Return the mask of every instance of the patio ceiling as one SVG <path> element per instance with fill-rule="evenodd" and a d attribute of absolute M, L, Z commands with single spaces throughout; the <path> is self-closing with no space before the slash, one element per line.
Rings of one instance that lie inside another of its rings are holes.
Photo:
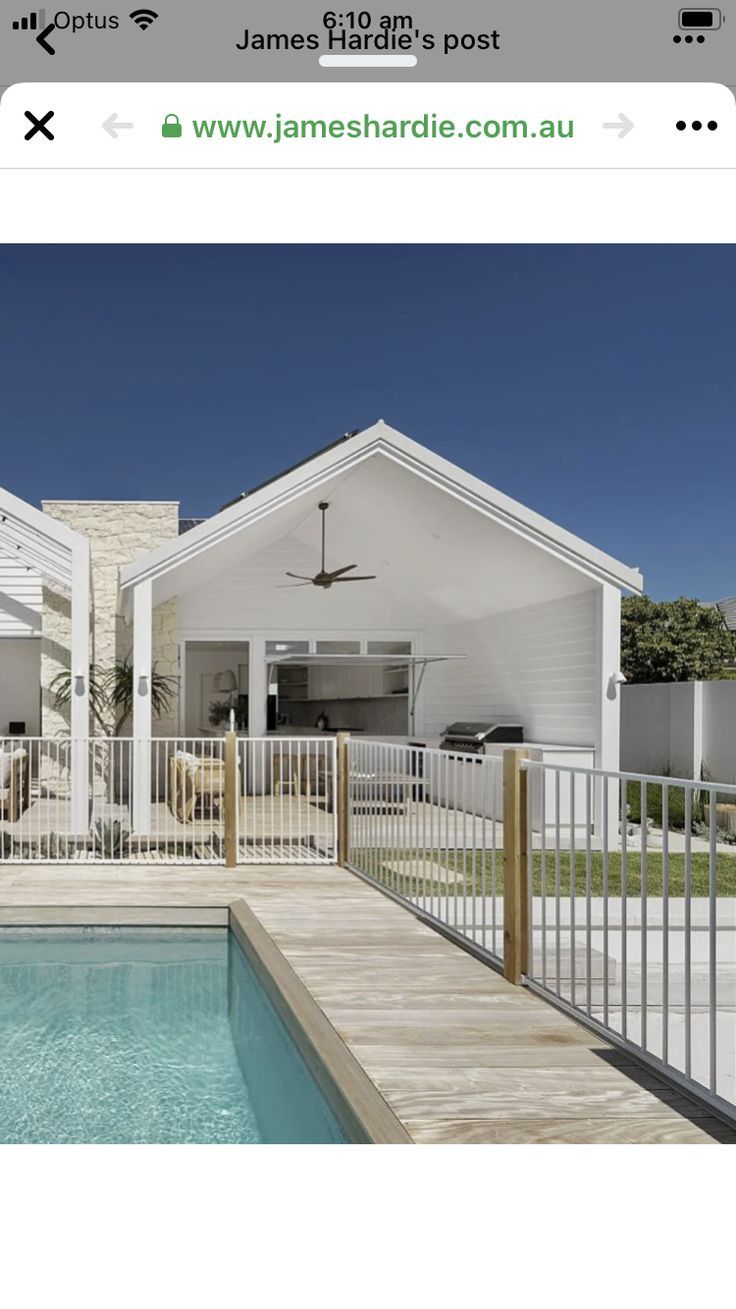
<path fill-rule="evenodd" d="M 640 575 L 386 427 L 382 424 L 291 472 L 195 528 L 170 547 L 163 547 L 123 570 L 123 594 L 150 577 L 154 604 L 207 586 L 227 574 L 247 587 L 249 575 L 257 571 L 271 589 L 285 583 L 284 569 L 311 575 L 318 566 L 321 498 L 330 502 L 327 518 L 327 568 L 357 563 L 360 572 L 377 573 L 377 581 L 356 586 L 335 586 L 327 595 L 336 618 L 359 598 L 382 596 L 437 621 L 459 621 L 567 595 L 605 581 L 633 590 L 641 590 Z M 307 588 L 279 591 L 291 615 L 314 604 L 314 590 Z"/>

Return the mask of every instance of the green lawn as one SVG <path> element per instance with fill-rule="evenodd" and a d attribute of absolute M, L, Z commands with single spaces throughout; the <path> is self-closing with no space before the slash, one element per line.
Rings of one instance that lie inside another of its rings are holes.
<path fill-rule="evenodd" d="M 404 895 L 430 894 L 489 894 L 492 889 L 492 855 L 457 855 L 453 852 L 442 852 L 441 868 L 434 864 L 434 875 L 430 884 L 431 859 L 437 860 L 437 852 L 426 852 L 427 881 L 401 874 L 380 865 L 380 852 L 376 850 L 373 863 L 367 850 L 361 853 L 360 866 L 379 880 Z M 718 896 L 736 896 L 736 850 L 734 855 L 719 853 L 716 860 Z M 705 851 L 692 854 L 692 895 L 701 897 L 709 894 L 709 856 Z M 669 894 L 683 897 L 685 889 L 685 857 L 682 852 L 669 855 Z M 662 853 L 650 851 L 647 858 L 647 884 L 649 896 L 659 896 L 663 894 Z M 619 897 L 622 890 L 622 858 L 620 852 L 611 852 L 608 857 L 608 894 Z M 595 850 L 590 856 L 590 889 L 593 896 L 601 896 L 604 890 L 604 856 Z M 641 894 L 641 858 L 638 852 L 629 853 L 627 863 L 627 894 L 633 896 Z M 587 888 L 586 854 L 576 851 L 574 870 L 576 895 L 585 895 Z M 565 896 L 571 894 L 571 857 L 569 852 L 560 852 L 560 892 Z M 554 853 L 547 852 L 544 894 L 553 895 L 556 890 Z M 534 895 L 542 895 L 542 856 L 539 850 L 532 855 L 533 865 Z M 496 894 L 503 895 L 504 852 L 499 850 L 496 856 Z M 455 882 L 445 882 L 444 869 L 456 869 L 464 875 Z M 391 861 L 415 860 L 417 854 L 396 852 Z"/>

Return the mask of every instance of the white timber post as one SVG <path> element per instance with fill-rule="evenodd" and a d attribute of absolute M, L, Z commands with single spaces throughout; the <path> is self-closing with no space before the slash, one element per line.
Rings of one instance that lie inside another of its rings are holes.
<path fill-rule="evenodd" d="M 152 582 L 146 579 L 134 587 L 133 614 L 133 828 L 136 834 L 146 835 L 150 832 L 151 802 L 151 731 L 152 721 L 151 698 L 152 648 Z"/>
<path fill-rule="evenodd" d="M 70 720 L 71 742 L 71 828 L 74 835 L 85 836 L 89 826 L 89 719 L 90 635 L 90 548 L 88 539 L 80 537 L 72 548 L 71 607 L 71 699 Z"/>
<path fill-rule="evenodd" d="M 250 644 L 249 707 L 249 735 L 254 738 L 265 736 L 267 729 L 267 708 L 268 680 L 266 660 L 266 641 L 259 637 L 254 637 Z M 263 755 L 254 747 L 247 747 L 254 752 L 249 756 L 252 773 L 250 784 L 255 794 L 263 794 L 265 780 L 262 767 Z"/>
<path fill-rule="evenodd" d="M 268 682 L 266 660 L 266 641 L 259 637 L 255 637 L 250 641 L 249 658 L 250 662 L 249 691 L 249 736 L 260 737 L 265 735 L 267 728 L 267 706 Z"/>
<path fill-rule="evenodd" d="M 620 768 L 620 720 L 621 698 L 620 666 L 621 650 L 621 594 L 617 587 L 604 583 L 601 588 L 599 606 L 599 706 L 595 750 L 595 767 L 615 772 Z M 607 784 L 609 848 L 617 843 L 620 814 L 620 797 L 618 783 L 613 780 Z M 594 831 L 596 835 L 603 835 L 603 801 L 602 786 L 594 787 Z"/>

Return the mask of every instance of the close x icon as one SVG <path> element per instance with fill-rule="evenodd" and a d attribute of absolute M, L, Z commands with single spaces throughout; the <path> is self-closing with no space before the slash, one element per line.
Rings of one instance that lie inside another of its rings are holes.
<path fill-rule="evenodd" d="M 31 111 L 25 110 L 25 116 L 32 125 L 30 129 L 25 135 L 24 140 L 29 141 L 39 133 L 49 140 L 54 140 L 54 135 L 47 126 L 49 122 L 54 116 L 54 110 L 47 111 L 41 118 L 37 118 Z"/>

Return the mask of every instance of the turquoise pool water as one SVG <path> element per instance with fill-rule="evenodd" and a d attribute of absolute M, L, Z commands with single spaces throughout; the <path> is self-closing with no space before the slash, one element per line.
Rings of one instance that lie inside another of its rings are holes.
<path fill-rule="evenodd" d="M 346 1138 L 234 937 L 225 929 L 168 930 L 113 928 L 0 930 L 0 1143 L 340 1143 Z"/>

